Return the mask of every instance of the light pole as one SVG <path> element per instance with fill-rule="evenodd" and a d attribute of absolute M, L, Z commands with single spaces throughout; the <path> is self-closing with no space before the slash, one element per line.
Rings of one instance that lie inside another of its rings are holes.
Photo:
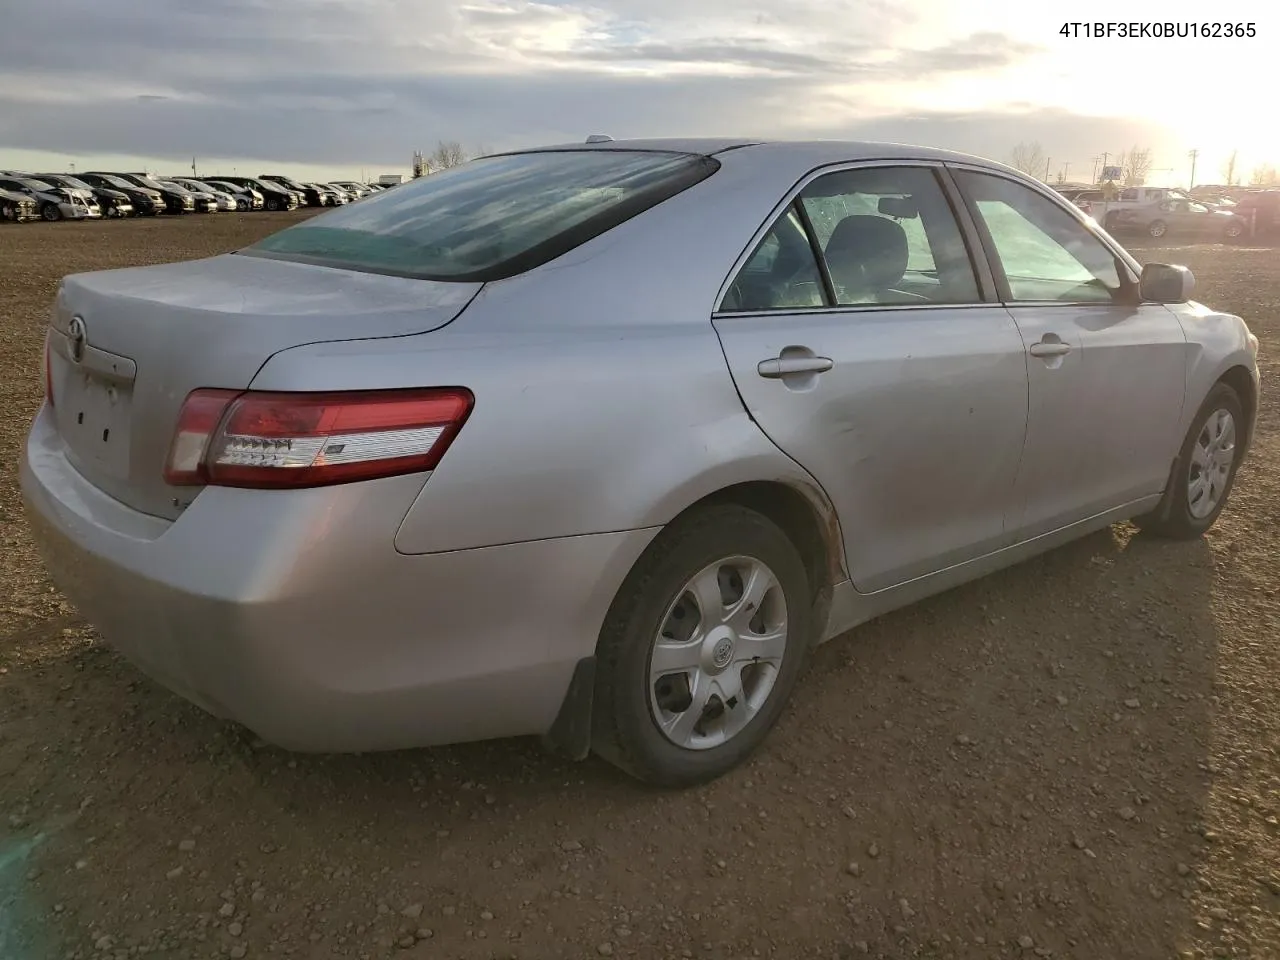
<path fill-rule="evenodd" d="M 1196 162 L 1198 155 L 1198 149 L 1191 149 L 1188 155 L 1191 161 L 1190 178 L 1188 189 L 1189 193 L 1195 186 L 1195 174 Z"/>

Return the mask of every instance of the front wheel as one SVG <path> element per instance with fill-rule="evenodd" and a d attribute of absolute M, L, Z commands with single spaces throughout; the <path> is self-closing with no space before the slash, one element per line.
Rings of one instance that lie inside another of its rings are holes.
<path fill-rule="evenodd" d="M 663 786 L 687 786 L 715 779 L 744 761 L 761 743 L 780 716 L 812 644 L 812 601 L 805 567 L 798 552 L 784 532 L 763 515 L 733 504 L 703 509 L 670 525 L 645 551 L 614 600 L 599 639 L 592 744 L 597 753 L 636 778 Z"/>
<path fill-rule="evenodd" d="M 50 222 L 54 222 L 62 219 L 63 215 L 58 205 L 54 203 L 46 203 L 42 208 L 41 212 L 43 219 Z"/>
<path fill-rule="evenodd" d="M 1194 419 L 1182 446 L 1160 505 L 1150 514 L 1134 519 L 1139 527 L 1154 534 L 1176 539 L 1194 539 L 1201 536 L 1214 524 L 1225 505 L 1240 461 L 1245 424 L 1241 401 L 1234 389 L 1224 383 L 1218 383 L 1210 392 Z"/>
<path fill-rule="evenodd" d="M 1168 228 L 1166 222 L 1162 220 L 1155 220 L 1150 223 L 1148 227 L 1148 234 L 1154 238 L 1160 238 L 1166 235 Z"/>
<path fill-rule="evenodd" d="M 1237 222 L 1233 222 L 1228 224 L 1225 230 L 1225 236 L 1229 239 L 1235 239 L 1240 237 L 1244 233 L 1243 225 Z"/>

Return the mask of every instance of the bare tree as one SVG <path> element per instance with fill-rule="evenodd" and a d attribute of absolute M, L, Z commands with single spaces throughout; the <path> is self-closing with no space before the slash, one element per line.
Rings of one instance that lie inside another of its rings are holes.
<path fill-rule="evenodd" d="M 1019 142 L 1013 149 L 1010 160 L 1010 166 L 1023 173 L 1039 178 L 1043 178 L 1046 167 L 1046 157 L 1041 144 L 1037 141 Z"/>
<path fill-rule="evenodd" d="M 1264 164 L 1254 168 L 1250 180 L 1250 184 L 1254 186 L 1273 186 L 1280 185 L 1280 173 L 1274 165 L 1270 164 Z"/>
<path fill-rule="evenodd" d="M 1221 171 L 1227 186 L 1236 186 L 1238 183 L 1238 150 L 1233 150 L 1227 160 L 1224 164 Z"/>
<path fill-rule="evenodd" d="M 1152 160 L 1150 148 L 1140 148 L 1135 145 L 1123 157 L 1122 163 L 1126 186 L 1140 186 L 1144 184 L 1151 170 Z"/>
<path fill-rule="evenodd" d="M 467 162 L 468 158 L 461 144 L 456 141 L 439 141 L 435 150 L 426 158 L 428 169 L 433 170 L 440 170 L 458 166 Z"/>

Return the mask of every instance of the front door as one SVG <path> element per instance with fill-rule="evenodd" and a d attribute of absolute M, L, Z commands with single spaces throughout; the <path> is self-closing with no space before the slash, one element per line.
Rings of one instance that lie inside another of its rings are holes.
<path fill-rule="evenodd" d="M 1017 485 L 1017 538 L 1032 537 L 1162 491 L 1181 440 L 1177 433 L 1184 400 L 1188 346 L 1178 319 L 1166 306 L 1140 302 L 1136 278 L 1112 250 L 1061 203 L 1024 184 L 998 174 L 961 169 L 954 173 L 987 237 L 991 263 L 999 287 L 1026 345 L 1030 394 L 1027 441 Z"/>
<path fill-rule="evenodd" d="M 861 592 L 874 592 L 981 555 L 1008 542 L 1005 522 L 1025 435 L 1027 398 L 1026 361 L 1018 329 L 1002 305 L 981 300 L 969 251 L 935 169 L 927 165 L 860 165 L 813 177 L 765 234 L 734 279 L 714 320 L 735 382 L 751 415 L 775 444 L 809 471 L 824 488 L 839 513 L 851 578 Z"/>

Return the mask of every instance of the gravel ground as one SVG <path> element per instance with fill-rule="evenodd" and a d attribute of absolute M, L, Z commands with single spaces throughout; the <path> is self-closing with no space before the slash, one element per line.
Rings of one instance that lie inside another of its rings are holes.
<path fill-rule="evenodd" d="M 596 760 L 577 765 L 550 760 L 529 742 L 504 742 L 378 756 L 295 757 L 262 745 L 151 684 L 104 647 L 48 583 L 26 535 L 13 465 L 41 391 L 38 353 L 55 280 L 66 272 L 211 254 L 240 245 L 296 215 L 222 215 L 213 217 L 0 228 L 0 712 L 0 958 L 14 960 L 72 957 L 638 957 L 833 957 L 1273 958 L 1280 954 L 1280 600 L 1279 408 L 1274 390 L 1264 394 L 1258 442 L 1218 526 L 1205 541 L 1177 544 L 1147 539 L 1126 524 L 867 626 L 821 649 L 793 707 L 755 761 L 714 785 L 676 794 L 645 790 Z M 1245 316 L 1262 340 L 1264 375 L 1273 378 L 1280 331 L 1280 250 L 1209 247 L 1140 251 L 1141 257 L 1188 263 L 1200 276 L 1199 298 Z"/>

